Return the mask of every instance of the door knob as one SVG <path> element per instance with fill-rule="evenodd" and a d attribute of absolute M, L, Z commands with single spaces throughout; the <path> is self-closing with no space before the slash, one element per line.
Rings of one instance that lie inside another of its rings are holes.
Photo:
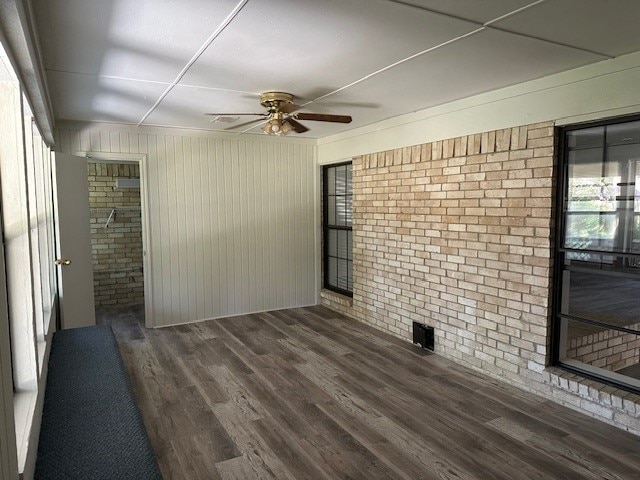
<path fill-rule="evenodd" d="M 66 266 L 71 264 L 71 260 L 69 259 L 58 259 L 53 262 L 57 265 L 59 265 Z"/>

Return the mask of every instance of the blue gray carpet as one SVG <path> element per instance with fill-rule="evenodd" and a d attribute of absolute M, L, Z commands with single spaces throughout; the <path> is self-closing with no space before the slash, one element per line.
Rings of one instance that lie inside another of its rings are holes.
<path fill-rule="evenodd" d="M 35 478 L 40 480 L 101 479 L 125 479 L 148 480 L 162 478 L 139 411 L 111 328 L 107 326 L 97 326 L 60 331 L 54 335 L 49 362 L 49 368 L 36 467 Z"/>

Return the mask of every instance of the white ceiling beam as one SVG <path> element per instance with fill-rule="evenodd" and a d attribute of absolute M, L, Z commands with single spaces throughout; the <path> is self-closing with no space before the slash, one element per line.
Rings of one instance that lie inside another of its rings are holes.
<path fill-rule="evenodd" d="M 156 101 L 152 107 L 145 114 L 138 123 L 138 127 L 145 121 L 183 77 L 191 67 L 211 44 L 227 27 L 240 12 L 248 2 L 250 0 L 241 0 L 230 13 L 203 44 L 183 68 L 174 80 L 165 90 Z"/>
<path fill-rule="evenodd" d="M 484 29 L 491 29 L 506 33 L 523 37 L 555 45 L 573 49 L 579 51 L 592 54 L 603 57 L 603 59 L 610 59 L 615 57 L 604 53 L 587 49 L 537 36 L 517 32 L 504 28 L 496 26 L 494 24 L 507 18 L 511 17 L 524 11 L 548 1 L 549 0 L 537 0 L 533 2 L 499 16 L 484 23 L 481 23 L 467 18 L 449 14 L 403 0 L 385 0 L 391 3 L 395 3 L 401 5 L 454 19 L 472 23 Z"/>

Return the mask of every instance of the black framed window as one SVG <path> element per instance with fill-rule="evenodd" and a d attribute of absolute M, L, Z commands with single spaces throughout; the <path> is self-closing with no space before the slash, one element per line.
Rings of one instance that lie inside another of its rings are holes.
<path fill-rule="evenodd" d="M 345 295 L 352 296 L 353 269 L 352 248 L 352 166 L 350 162 L 323 167 L 323 241 L 324 287 Z"/>
<path fill-rule="evenodd" d="M 556 278 L 553 355 L 555 363 L 564 367 L 632 391 L 640 392 L 640 118 L 634 117 L 565 128 L 561 130 L 562 150 L 562 163 L 559 176 Z"/>

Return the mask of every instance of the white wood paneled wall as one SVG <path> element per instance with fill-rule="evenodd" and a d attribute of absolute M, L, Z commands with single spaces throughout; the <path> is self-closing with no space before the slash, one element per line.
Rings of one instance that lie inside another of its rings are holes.
<path fill-rule="evenodd" d="M 318 204 L 316 146 L 309 142 L 280 142 L 239 137 L 219 137 L 164 129 L 150 133 L 133 133 L 125 127 L 118 133 L 113 126 L 56 129 L 56 149 L 70 154 L 79 151 L 147 154 L 147 189 L 150 214 L 148 238 L 151 252 L 152 304 L 152 325 L 161 326 L 259 311 L 315 304 L 317 289 L 317 208 Z"/>

